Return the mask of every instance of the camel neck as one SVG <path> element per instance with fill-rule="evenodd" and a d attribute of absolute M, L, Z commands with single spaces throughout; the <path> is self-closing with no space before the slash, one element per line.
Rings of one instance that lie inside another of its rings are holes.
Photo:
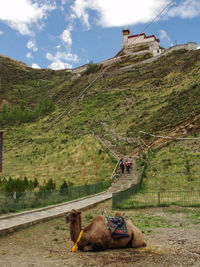
<path fill-rule="evenodd" d="M 78 216 L 77 216 L 74 222 L 71 222 L 70 227 L 71 240 L 74 242 L 76 242 L 82 228 L 81 227 L 81 219 L 80 215 Z"/>

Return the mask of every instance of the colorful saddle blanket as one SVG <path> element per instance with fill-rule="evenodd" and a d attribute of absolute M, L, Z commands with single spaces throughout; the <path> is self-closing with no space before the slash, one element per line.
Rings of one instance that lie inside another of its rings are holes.
<path fill-rule="evenodd" d="M 118 216 L 114 218 L 106 217 L 108 223 L 108 227 L 111 233 L 111 236 L 114 238 L 116 238 L 129 237 L 127 228 L 125 220 L 120 216 Z"/>

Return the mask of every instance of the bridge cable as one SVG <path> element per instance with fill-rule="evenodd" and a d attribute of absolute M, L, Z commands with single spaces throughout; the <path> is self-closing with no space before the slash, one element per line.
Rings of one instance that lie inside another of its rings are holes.
<path fill-rule="evenodd" d="M 166 139 L 181 140 L 200 140 L 200 137 L 188 138 L 181 137 L 177 137 L 163 136 L 156 135 L 142 131 L 140 131 L 140 133 L 154 137 Z"/>

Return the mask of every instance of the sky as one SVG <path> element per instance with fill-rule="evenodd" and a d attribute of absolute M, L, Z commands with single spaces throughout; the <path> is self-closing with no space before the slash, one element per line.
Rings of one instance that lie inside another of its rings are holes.
<path fill-rule="evenodd" d="M 150 35 L 154 34 L 160 41 L 161 46 L 168 48 L 176 44 L 184 44 L 190 42 L 196 42 L 199 49 L 200 47 L 200 0 L 121 0 L 0 0 L 0 54 L 26 63 L 29 67 L 38 68 L 47 68 L 54 69 L 75 68 L 91 61 L 96 63 L 115 56 L 122 46 L 122 29 L 126 28 L 130 29 L 131 34 L 138 34 L 144 31 L 146 35 Z"/>

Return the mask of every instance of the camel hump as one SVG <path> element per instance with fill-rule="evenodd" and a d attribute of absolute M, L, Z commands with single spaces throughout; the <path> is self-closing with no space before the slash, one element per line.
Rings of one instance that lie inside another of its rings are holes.
<path fill-rule="evenodd" d="M 116 212 L 115 215 L 116 217 L 121 216 L 123 216 L 122 212 Z"/>

